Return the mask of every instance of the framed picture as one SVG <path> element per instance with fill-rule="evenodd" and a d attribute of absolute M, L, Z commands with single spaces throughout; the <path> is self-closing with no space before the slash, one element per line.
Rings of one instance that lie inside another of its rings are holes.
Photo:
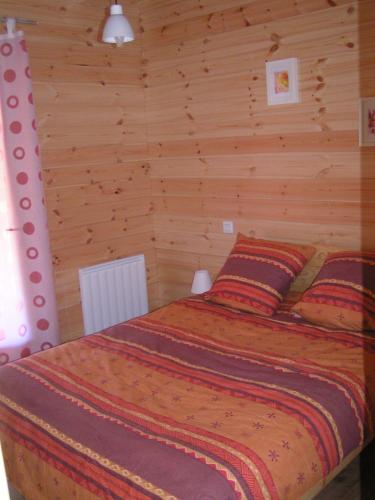
<path fill-rule="evenodd" d="M 359 142 L 360 146 L 375 146 L 375 97 L 369 97 L 360 99 L 359 126 Z"/>
<path fill-rule="evenodd" d="M 286 59 L 268 62 L 266 64 L 267 90 L 268 105 L 273 105 L 293 103 L 298 103 L 299 101 L 298 61 L 297 58 Z"/>

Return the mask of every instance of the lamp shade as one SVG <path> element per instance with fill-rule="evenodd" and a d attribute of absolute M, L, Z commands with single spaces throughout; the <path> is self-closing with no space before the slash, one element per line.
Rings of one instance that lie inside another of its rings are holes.
<path fill-rule="evenodd" d="M 194 294 L 200 294 L 206 292 L 211 288 L 212 284 L 212 282 L 209 274 L 207 270 L 197 270 L 194 275 L 193 284 L 192 282 L 191 292 Z"/>
<path fill-rule="evenodd" d="M 129 22 L 123 14 L 123 10 L 121 5 L 117 4 L 113 4 L 110 8 L 110 15 L 107 20 L 104 27 L 103 34 L 102 38 L 103 42 L 110 43 L 116 43 L 119 47 L 124 43 L 134 41 L 134 33 L 131 26 Z"/>

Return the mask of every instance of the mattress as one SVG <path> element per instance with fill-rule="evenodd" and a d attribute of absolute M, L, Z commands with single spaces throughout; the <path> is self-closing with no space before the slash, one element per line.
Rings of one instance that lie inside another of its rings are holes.
<path fill-rule="evenodd" d="M 271 499 L 293 499 L 313 496 L 342 465 L 372 439 L 375 391 L 375 338 L 360 332 L 348 332 L 319 328 L 293 316 L 287 306 L 270 319 L 206 302 L 197 297 L 180 300 L 147 315 L 7 365 L 0 370 L 0 433 L 9 480 L 29 499 L 105 498 L 116 499 L 175 498 L 188 500 Z"/>

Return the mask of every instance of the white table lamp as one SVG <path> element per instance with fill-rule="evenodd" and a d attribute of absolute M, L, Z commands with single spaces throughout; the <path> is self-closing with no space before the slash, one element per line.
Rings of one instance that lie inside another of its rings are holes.
<path fill-rule="evenodd" d="M 192 283 L 191 292 L 194 294 L 200 294 L 208 291 L 211 287 L 212 286 L 212 282 L 209 274 L 207 270 L 203 269 L 204 270 L 197 270 L 194 275 L 194 278 Z"/>

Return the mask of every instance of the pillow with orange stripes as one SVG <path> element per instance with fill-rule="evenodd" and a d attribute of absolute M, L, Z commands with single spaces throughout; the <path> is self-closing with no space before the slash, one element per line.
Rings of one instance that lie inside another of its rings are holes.
<path fill-rule="evenodd" d="M 332 253 L 328 255 L 319 273 L 312 284 L 305 292 L 299 302 L 293 306 L 292 310 L 300 315 L 305 319 L 315 324 L 328 327 L 359 331 L 365 329 L 375 330 L 375 251 L 344 251 Z"/>
<path fill-rule="evenodd" d="M 212 287 L 204 296 L 206 300 L 232 307 L 238 309 L 266 316 L 270 316 L 274 314 L 286 295 L 291 284 L 315 252 L 315 247 L 256 239 L 247 237 L 239 233 L 235 244 L 232 250 Z"/>

